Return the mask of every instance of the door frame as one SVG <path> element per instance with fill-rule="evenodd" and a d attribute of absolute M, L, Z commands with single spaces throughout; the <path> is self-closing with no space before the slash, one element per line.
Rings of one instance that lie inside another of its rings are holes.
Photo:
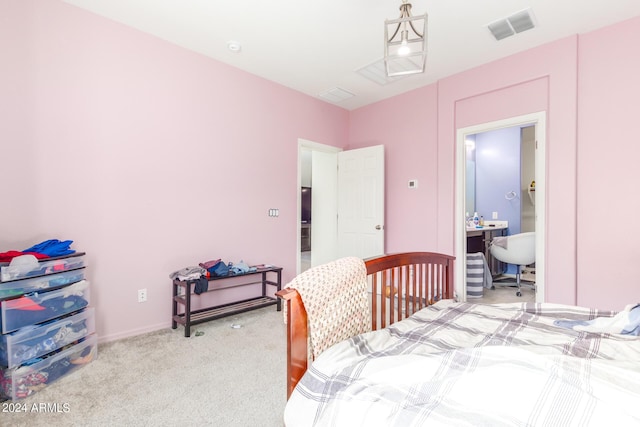
<path fill-rule="evenodd" d="M 296 192 L 297 196 L 296 215 L 296 274 L 300 274 L 301 266 L 301 199 L 300 188 L 302 185 L 302 150 L 318 151 L 326 153 L 335 153 L 337 157 L 338 152 L 343 151 L 342 148 L 319 143 L 300 138 L 298 140 L 297 154 L 298 158 L 297 167 L 297 183 Z M 337 194 L 335 196 L 337 199 Z"/>
<path fill-rule="evenodd" d="M 535 218 L 536 240 L 536 302 L 545 302 L 545 279 L 546 215 L 546 111 L 533 113 L 456 129 L 456 193 L 454 221 L 456 255 L 455 280 L 455 289 L 459 301 L 466 301 L 466 228 L 465 224 L 466 200 L 466 157 L 465 138 L 470 135 L 511 127 L 531 125 L 535 126 L 536 149 L 535 158 L 536 202 Z"/>

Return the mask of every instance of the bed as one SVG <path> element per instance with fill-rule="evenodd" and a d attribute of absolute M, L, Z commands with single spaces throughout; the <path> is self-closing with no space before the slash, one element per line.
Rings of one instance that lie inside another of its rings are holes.
<path fill-rule="evenodd" d="M 481 425 L 560 425 L 565 426 L 640 425 L 640 307 L 631 305 L 618 313 L 550 303 L 516 303 L 487 305 L 457 302 L 453 298 L 453 257 L 437 253 L 415 252 L 383 256 L 362 262 L 352 258 L 347 265 L 330 263 L 316 271 L 301 273 L 277 295 L 285 300 L 285 321 L 287 325 L 287 403 L 283 419 L 288 427 L 318 425 L 344 426 Z M 365 278 L 364 284 L 345 286 L 354 294 L 368 298 L 366 321 L 360 318 L 361 303 L 353 305 L 353 294 L 341 303 L 335 292 L 346 278 L 354 282 Z M 321 329 L 334 329 L 327 334 L 314 337 L 317 326 Z M 328 298 L 320 297 L 325 286 L 330 289 Z M 355 322 L 357 333 L 343 325 Z M 325 341 L 328 335 L 336 342 Z M 320 313 L 321 321 L 313 320 Z"/>

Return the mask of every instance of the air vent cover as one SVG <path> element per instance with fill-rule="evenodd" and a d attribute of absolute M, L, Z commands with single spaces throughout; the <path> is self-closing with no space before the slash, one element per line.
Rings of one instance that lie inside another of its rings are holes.
<path fill-rule="evenodd" d="M 328 101 L 335 103 L 337 103 L 349 98 L 356 96 L 354 94 L 338 87 L 331 89 L 319 94 L 319 97 Z"/>
<path fill-rule="evenodd" d="M 507 37 L 514 35 L 515 33 L 511 26 L 510 26 L 508 21 L 506 19 L 494 22 L 488 25 L 488 27 L 491 32 L 496 39 L 497 40 L 501 40 Z"/>
<path fill-rule="evenodd" d="M 408 77 L 408 75 L 395 76 L 391 77 L 387 76 L 385 67 L 384 59 L 379 60 L 355 71 L 362 76 L 380 85 L 385 85 L 406 77 Z"/>
<path fill-rule="evenodd" d="M 501 40 L 505 38 L 530 29 L 535 28 L 535 25 L 531 9 L 529 8 L 514 14 L 506 18 L 488 24 L 488 28 L 496 39 L 497 40 Z"/>
<path fill-rule="evenodd" d="M 529 10 L 524 10 L 513 15 L 508 18 L 508 20 L 515 32 L 518 33 L 534 28 L 534 23 Z"/>

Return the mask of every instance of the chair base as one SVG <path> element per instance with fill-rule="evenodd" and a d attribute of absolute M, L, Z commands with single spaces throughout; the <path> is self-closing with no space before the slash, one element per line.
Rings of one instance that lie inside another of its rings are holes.
<path fill-rule="evenodd" d="M 506 287 L 506 286 L 513 287 L 517 288 L 516 292 L 516 296 L 521 297 L 522 295 L 521 288 L 524 286 L 529 287 L 535 291 L 535 282 L 531 283 L 531 282 L 521 280 L 521 274 L 517 272 L 515 281 L 505 282 L 500 282 L 500 279 L 494 279 L 492 289 L 495 289 L 495 285 Z"/>

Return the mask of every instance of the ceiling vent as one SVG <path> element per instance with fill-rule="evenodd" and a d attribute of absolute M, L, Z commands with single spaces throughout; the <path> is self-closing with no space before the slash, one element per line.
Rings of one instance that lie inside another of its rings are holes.
<path fill-rule="evenodd" d="M 396 81 L 403 78 L 408 77 L 408 75 L 404 75 L 389 77 L 387 74 L 384 58 L 355 71 L 362 76 L 380 85 L 385 85 Z M 400 71 L 400 69 L 396 70 L 394 68 L 400 67 L 403 65 L 400 61 L 394 62 L 390 65 L 394 70 L 391 71 Z"/>
<path fill-rule="evenodd" d="M 337 103 L 355 96 L 354 94 L 338 87 L 331 89 L 319 94 L 319 97 L 330 102 Z"/>
<path fill-rule="evenodd" d="M 531 9 L 526 9 L 516 13 L 506 18 L 491 23 L 487 26 L 496 40 L 501 40 L 508 37 L 527 30 L 534 28 L 535 26 L 533 15 Z"/>

